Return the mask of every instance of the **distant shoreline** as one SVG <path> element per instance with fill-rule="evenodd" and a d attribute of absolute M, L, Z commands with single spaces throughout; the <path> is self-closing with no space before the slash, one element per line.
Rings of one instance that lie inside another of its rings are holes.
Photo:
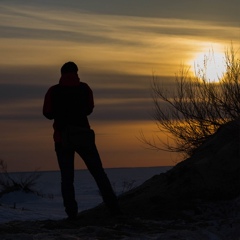
<path fill-rule="evenodd" d="M 147 166 L 145 167 L 116 167 L 108 168 L 104 168 L 106 171 L 116 169 L 120 170 L 121 169 L 134 169 L 134 168 L 138 169 L 142 168 L 140 169 L 147 168 L 145 169 L 156 168 L 170 168 L 174 166 L 151 166 L 147 167 Z M 18 171 L 9 172 L 7 173 L 13 174 L 22 173 L 26 173 L 26 174 L 30 173 L 34 173 L 36 172 L 40 173 L 42 172 L 46 173 L 55 172 L 60 172 L 60 170 L 36 170 L 34 171 L 22 171 L 16 172 Z M 75 171 L 81 171 L 83 170 L 84 171 L 88 169 L 86 168 L 82 169 L 75 169 Z"/>

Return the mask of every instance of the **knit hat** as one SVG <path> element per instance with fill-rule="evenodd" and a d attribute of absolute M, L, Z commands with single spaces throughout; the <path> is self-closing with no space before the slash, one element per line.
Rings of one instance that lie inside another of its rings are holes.
<path fill-rule="evenodd" d="M 61 68 L 61 74 L 70 73 L 76 73 L 78 72 L 78 68 L 76 64 L 73 62 L 68 62 L 64 64 Z"/>

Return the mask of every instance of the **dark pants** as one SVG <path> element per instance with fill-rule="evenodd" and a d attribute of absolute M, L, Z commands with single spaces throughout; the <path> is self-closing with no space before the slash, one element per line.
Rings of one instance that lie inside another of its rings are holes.
<path fill-rule="evenodd" d="M 66 212 L 69 217 L 77 216 L 78 208 L 77 203 L 75 199 L 74 180 L 74 153 L 77 152 L 85 163 L 88 169 L 94 178 L 101 193 L 104 202 L 110 211 L 116 211 L 117 207 L 117 199 L 110 182 L 102 166 L 101 160 L 95 144 L 92 144 L 88 146 L 80 146 L 71 148 L 65 147 L 60 143 L 55 143 L 55 148 L 61 173 L 61 188 L 64 206 Z"/>

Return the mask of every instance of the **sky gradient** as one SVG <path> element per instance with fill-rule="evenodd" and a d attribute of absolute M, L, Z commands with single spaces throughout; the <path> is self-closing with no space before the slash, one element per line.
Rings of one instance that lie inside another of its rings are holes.
<path fill-rule="evenodd" d="M 95 130 L 97 144 L 103 163 L 104 167 L 135 167 L 172 165 L 181 158 L 178 155 L 148 150 L 138 139 L 142 130 L 147 137 L 152 137 L 157 131 L 153 118 L 153 104 L 151 98 L 150 84 L 153 74 L 164 80 L 165 84 L 171 84 L 174 80 L 174 76 L 181 64 L 190 64 L 199 53 L 207 52 L 211 48 L 216 52 L 224 52 L 232 42 L 235 48 L 240 48 L 240 18 L 239 14 L 240 2 L 236 0 L 203 0 L 198 2 L 186 0 L 158 1 L 154 0 L 144 1 L 112 1 L 108 0 L 100 1 L 82 1 L 72 0 L 66 1 L 25 1 L 5 1 L 1 0 L 0 5 L 0 46 L 1 50 L 0 67 L 0 128 L 1 132 L 0 143 L 0 158 L 7 162 L 9 171 L 57 170 L 58 168 L 53 146 L 51 122 L 42 116 L 42 107 L 44 95 L 49 87 L 57 83 L 60 77 L 60 68 L 66 61 L 73 61 L 79 66 L 79 76 L 82 81 L 88 83 L 93 91 L 95 99 L 95 106 L 94 113 L 89 117 L 91 126 Z M 76 168 L 84 168 L 83 162 L 76 157 Z"/>

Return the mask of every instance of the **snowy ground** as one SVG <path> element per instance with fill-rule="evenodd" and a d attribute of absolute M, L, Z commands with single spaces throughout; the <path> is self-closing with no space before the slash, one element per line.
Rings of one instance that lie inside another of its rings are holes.
<path fill-rule="evenodd" d="M 16 192 L 5 195 L 0 199 L 0 240 L 11 240 L 15 239 L 22 240 L 54 240 L 105 239 L 121 239 L 125 240 L 132 239 L 146 240 L 150 239 L 169 240 L 240 240 L 240 198 L 230 202 L 220 202 L 218 206 L 204 205 L 204 203 L 200 203 L 200 207 L 203 214 L 197 215 L 193 212 L 185 213 L 189 216 L 188 220 L 184 219 L 179 219 L 159 221 L 144 220 L 136 218 L 132 219 L 113 219 L 112 224 L 99 226 L 83 226 L 81 222 L 70 223 L 65 220 L 66 216 L 63 209 L 59 183 L 60 183 L 60 176 L 58 172 L 43 172 L 36 187 L 42 195 L 41 197 L 31 193 Z M 118 194 L 140 184 L 154 175 L 167 170 L 167 168 L 143 168 L 139 169 L 107 169 L 107 173 L 114 186 L 115 190 Z M 75 184 L 76 186 L 76 197 L 79 204 L 80 211 L 96 206 L 101 202 L 101 198 L 98 192 L 96 185 L 87 171 L 83 170 L 76 172 Z"/>
<path fill-rule="evenodd" d="M 41 195 L 41 197 L 31 193 L 15 192 L 4 195 L 0 200 L 0 223 L 17 220 L 32 220 L 61 219 L 66 217 L 63 207 L 60 186 L 60 172 L 42 172 L 39 179 L 37 181 L 35 188 Z M 106 169 L 106 172 L 117 194 L 121 194 L 121 193 L 139 185 L 154 175 L 166 171 L 170 167 L 158 167 L 154 168 L 130 168 L 110 169 Z M 92 177 L 87 170 L 80 170 L 75 172 L 75 183 L 76 199 L 79 205 L 79 211 L 85 210 L 93 207 L 102 202 L 98 189 Z M 25 178 L 27 174 L 30 175 L 33 173 L 15 173 L 10 175 L 17 179 Z"/>

